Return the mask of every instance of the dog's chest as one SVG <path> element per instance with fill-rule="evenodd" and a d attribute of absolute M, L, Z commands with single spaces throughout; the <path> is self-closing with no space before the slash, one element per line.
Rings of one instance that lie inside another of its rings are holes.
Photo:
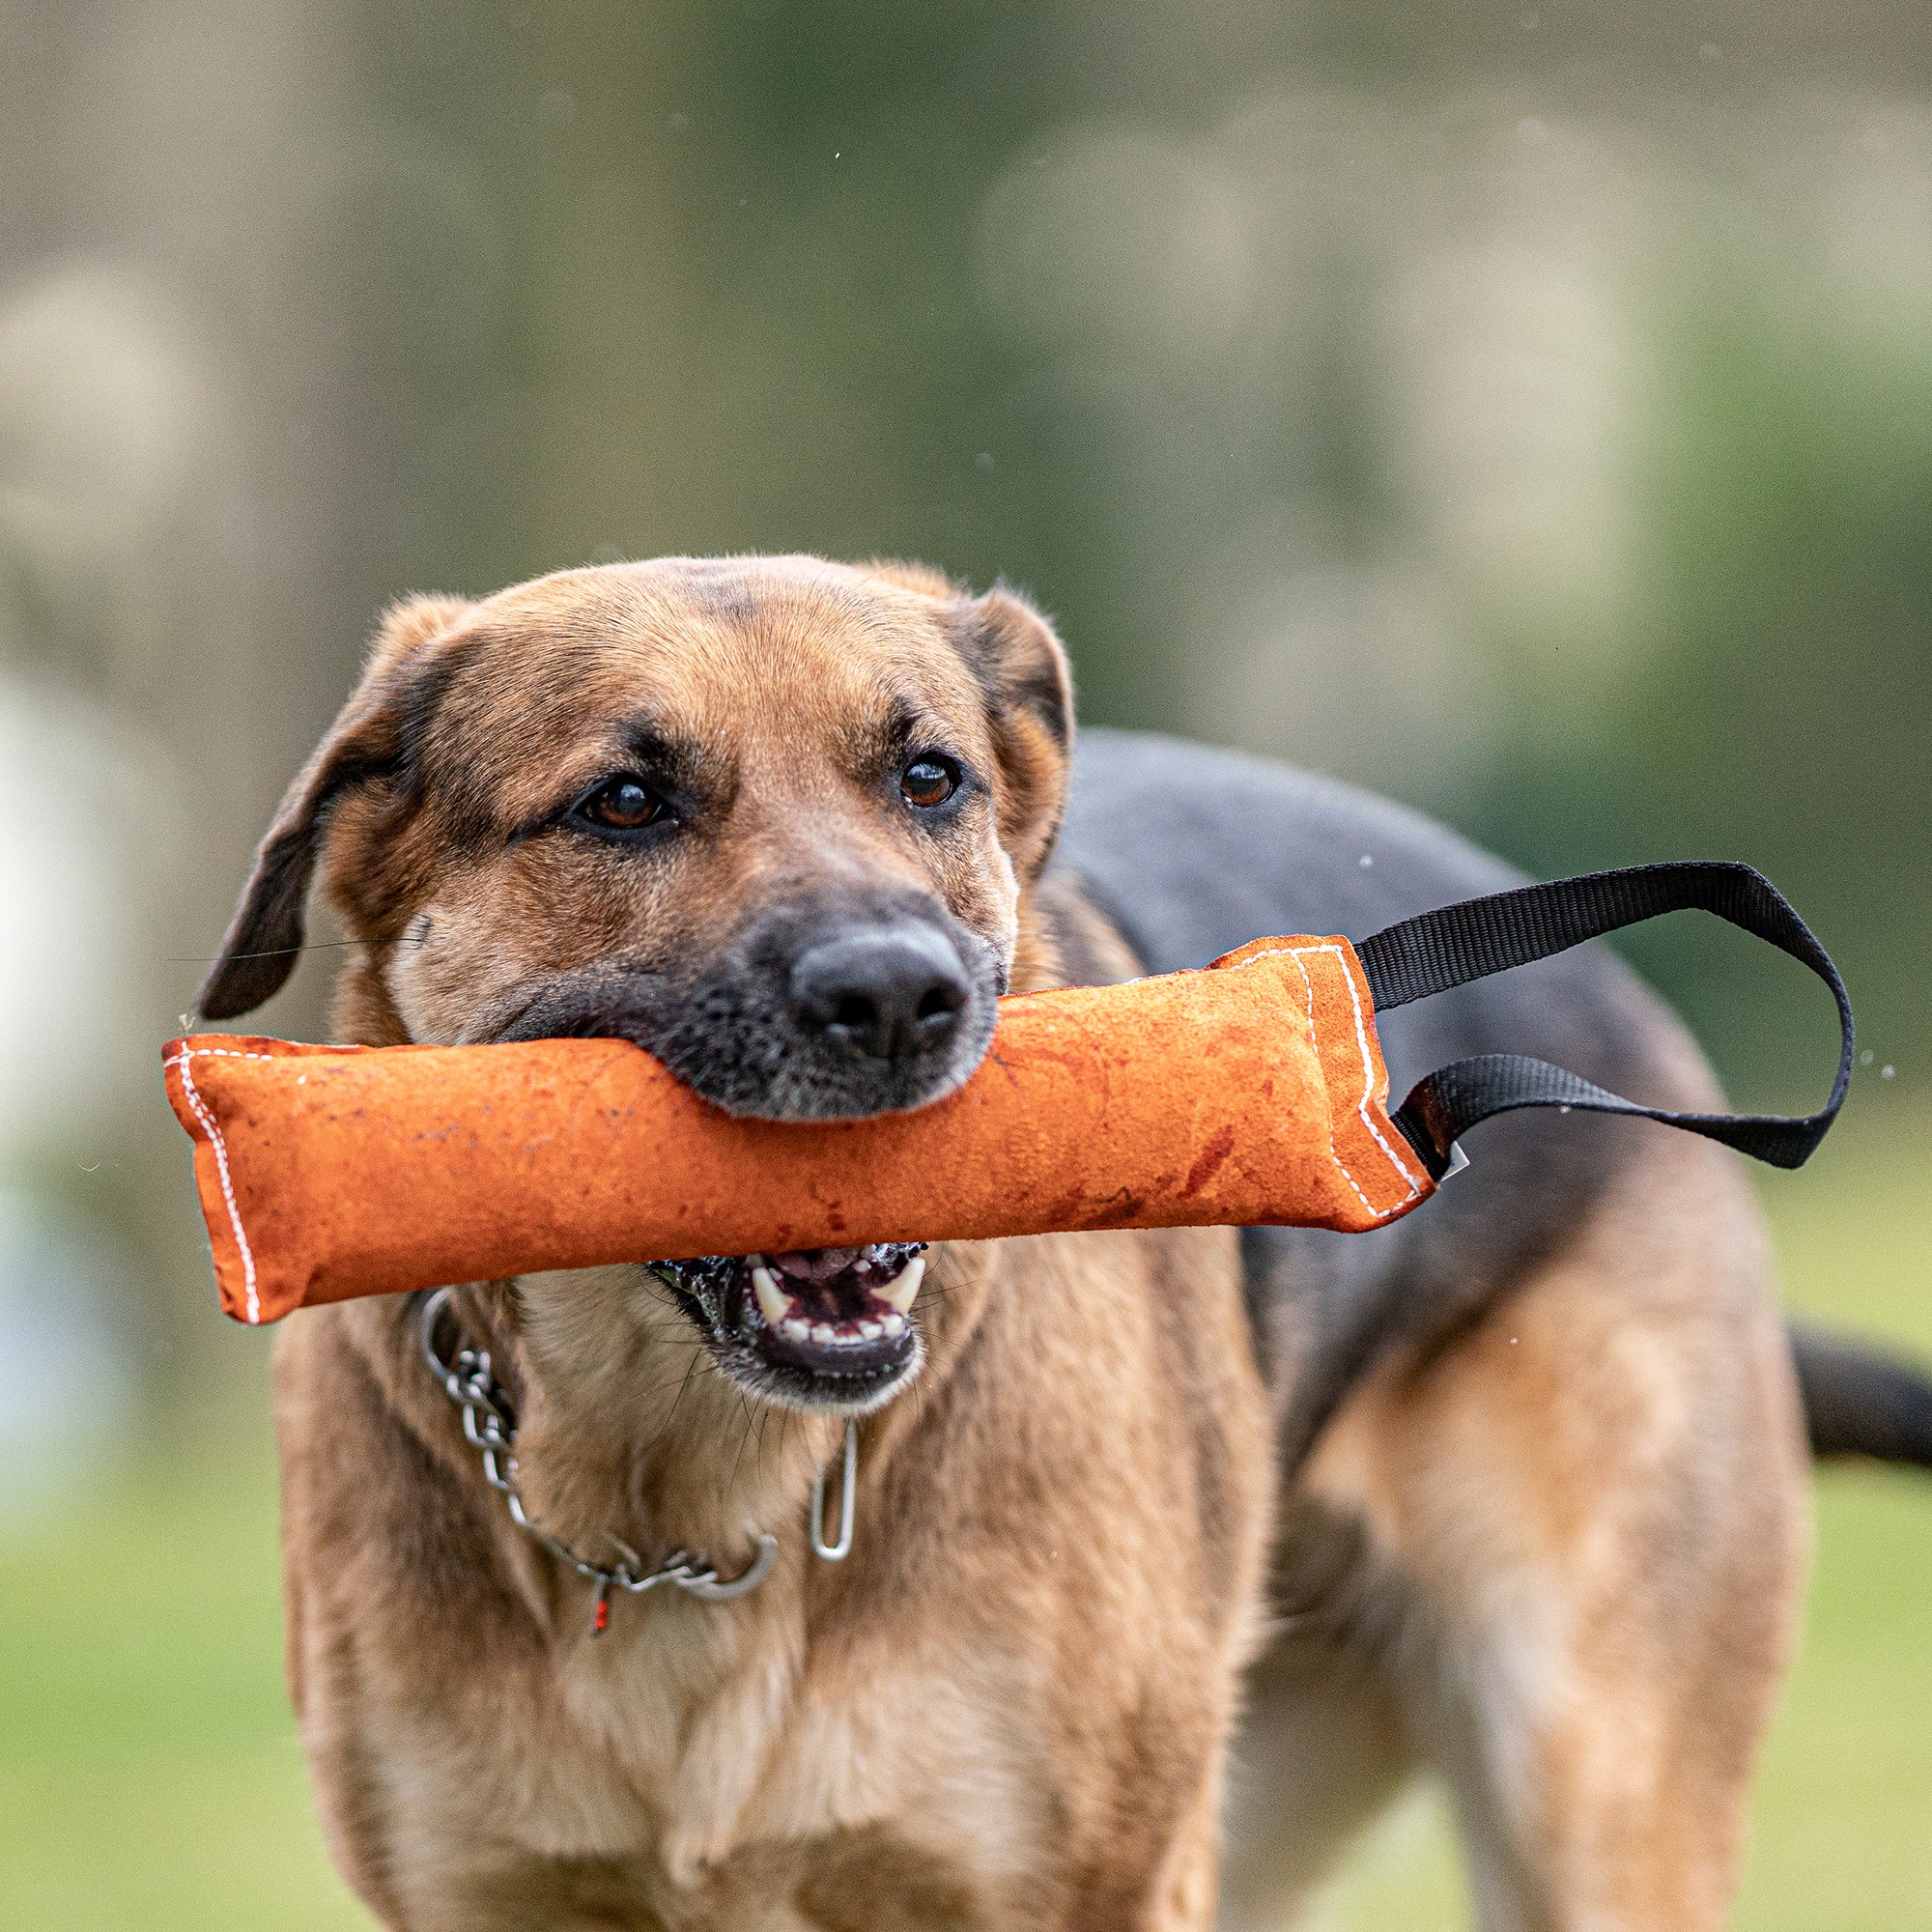
<path fill-rule="evenodd" d="M 813 1899 L 848 1916 L 855 1897 L 873 1902 L 867 1924 L 970 1926 L 1009 1917 L 1012 1898 L 1031 1888 L 1044 1842 L 1046 1778 L 998 1714 L 1015 1693 L 1010 1662 L 952 1655 L 942 1673 L 908 1660 L 890 1635 L 816 1652 L 781 1628 L 739 1649 L 703 1642 L 701 1623 L 680 1617 L 664 1633 L 647 1627 L 567 1670 L 551 1721 L 524 1753 L 491 1826 L 499 1838 L 507 1820 L 525 1870 L 510 1881 L 554 1890 L 563 1874 L 619 1920 L 689 1930 L 825 1924 Z"/>

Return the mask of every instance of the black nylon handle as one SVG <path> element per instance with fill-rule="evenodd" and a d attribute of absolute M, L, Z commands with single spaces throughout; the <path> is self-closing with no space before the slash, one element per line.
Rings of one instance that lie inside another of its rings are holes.
<path fill-rule="evenodd" d="M 1420 1080 L 1392 1118 L 1435 1179 L 1447 1171 L 1460 1133 L 1495 1114 L 1530 1106 L 1634 1115 L 1695 1132 L 1779 1167 L 1796 1168 L 1817 1148 L 1844 1102 L 1855 1059 L 1855 1029 L 1849 996 L 1834 963 L 1793 908 L 1756 869 L 1740 862 L 1677 862 L 1592 873 L 1471 899 L 1397 923 L 1355 947 L 1378 1012 L 1563 951 L 1584 941 L 1674 910 L 1704 909 L 1777 947 L 1808 967 L 1832 989 L 1841 1027 L 1841 1054 L 1831 1096 L 1820 1112 L 1801 1117 L 1688 1114 L 1639 1105 L 1547 1062 L 1514 1055 L 1478 1055 L 1438 1069 Z"/>

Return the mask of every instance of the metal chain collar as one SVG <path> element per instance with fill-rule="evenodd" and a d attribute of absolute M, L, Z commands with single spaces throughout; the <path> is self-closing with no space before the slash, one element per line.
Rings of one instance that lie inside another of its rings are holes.
<path fill-rule="evenodd" d="M 453 1291 L 442 1287 L 427 1297 L 419 1319 L 419 1341 L 425 1362 L 453 1404 L 461 1408 L 464 1435 L 480 1453 L 486 1482 L 503 1496 L 513 1521 L 556 1559 L 594 1584 L 592 1634 L 601 1634 L 609 1628 L 611 1593 L 616 1588 L 638 1596 L 667 1582 L 707 1603 L 728 1601 L 747 1594 L 765 1578 L 777 1558 L 776 1537 L 759 1531 L 757 1551 L 750 1565 L 736 1577 L 724 1578 L 704 1558 L 678 1548 L 653 1569 L 615 1534 L 605 1532 L 606 1540 L 620 1553 L 615 1563 L 595 1563 L 528 1518 L 517 1487 L 516 1424 L 494 1378 L 490 1351 L 463 1345 L 447 1360 L 437 1350 L 436 1330 Z M 823 1537 L 824 1475 L 813 1484 L 810 1533 L 813 1550 L 822 1560 L 841 1561 L 851 1548 L 856 1467 L 856 1422 L 848 1419 L 844 1444 L 839 1537 L 829 1545 Z"/>

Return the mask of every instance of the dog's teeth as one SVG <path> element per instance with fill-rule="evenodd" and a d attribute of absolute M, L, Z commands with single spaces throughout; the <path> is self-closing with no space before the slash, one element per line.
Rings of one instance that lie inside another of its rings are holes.
<path fill-rule="evenodd" d="M 801 1319 L 793 1317 L 785 1320 L 781 1324 L 781 1330 L 787 1337 L 800 1342 L 810 1340 L 811 1332 L 810 1325 Z"/>
<path fill-rule="evenodd" d="M 910 1312 L 923 1276 L 925 1264 L 923 1256 L 914 1256 L 895 1281 L 874 1288 L 871 1292 L 902 1316 Z"/>
<path fill-rule="evenodd" d="M 829 1324 L 821 1322 L 812 1325 L 810 1331 L 811 1340 L 821 1346 L 833 1344 L 838 1338 L 836 1330 Z"/>
<path fill-rule="evenodd" d="M 862 1340 L 870 1341 L 878 1339 L 883 1331 L 880 1322 L 867 1319 L 862 1319 L 857 1325 Z"/>
<path fill-rule="evenodd" d="M 883 1318 L 880 1324 L 883 1334 L 888 1337 L 895 1337 L 903 1332 L 906 1325 L 905 1318 L 897 1313 L 892 1313 Z"/>
<path fill-rule="evenodd" d="M 776 1328 L 784 1325 L 792 1301 L 779 1287 L 770 1269 L 754 1263 L 751 1270 L 751 1279 L 758 1308 L 768 1325 Z"/>

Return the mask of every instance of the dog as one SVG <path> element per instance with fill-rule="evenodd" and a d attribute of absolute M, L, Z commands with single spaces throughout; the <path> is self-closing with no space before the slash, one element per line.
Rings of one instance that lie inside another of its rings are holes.
<path fill-rule="evenodd" d="M 1754 1197 L 1729 1154 L 1641 1122 L 1519 1116 L 1484 1127 L 1471 1169 L 1419 1214 L 1370 1236 L 1213 1228 L 745 1258 L 667 1257 L 297 1313 L 276 1348 L 289 1684 L 334 1859 L 369 1910 L 391 1928 L 1198 1928 L 1286 1923 L 1357 1828 L 1418 1767 L 1449 1781 L 1485 1927 L 1709 1927 L 1721 1923 L 1735 1880 L 1749 1770 L 1797 1626 L 1808 1541 L 1805 1420 Z M 338 1037 L 374 1045 L 600 1035 L 635 1040 L 723 1109 L 788 1121 L 918 1108 L 955 1089 L 980 1064 L 1002 994 L 1187 967 L 1267 932 L 1367 930 L 1518 878 L 1429 821 L 1342 786 L 1223 752 L 1075 727 L 1068 662 L 1048 621 L 1006 587 L 977 596 L 924 566 L 750 556 L 569 570 L 479 601 L 415 596 L 387 613 L 356 692 L 287 794 L 200 999 L 209 1019 L 249 1011 L 287 979 L 318 872 L 353 941 L 334 1007 Z M 1533 1052 L 1655 1104 L 1711 1110 L 1716 1085 L 1679 1025 L 1599 946 L 1388 1015 L 1383 1037 L 1397 1081 L 1471 1051 Z M 1864 1357 L 1830 1354 L 1833 1448 L 1870 1450 Z M 1905 1449 L 1932 1440 L 1909 1376 Z"/>

